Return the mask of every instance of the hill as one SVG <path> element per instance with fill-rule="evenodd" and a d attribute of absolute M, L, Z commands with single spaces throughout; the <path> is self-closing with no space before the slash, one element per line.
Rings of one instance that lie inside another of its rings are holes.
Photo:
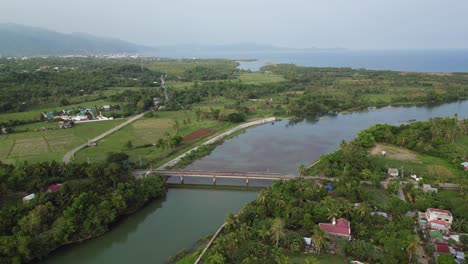
<path fill-rule="evenodd" d="M 3 56 L 28 56 L 51 55 L 89 55 L 98 54 L 121 53 L 138 53 L 152 50 L 150 48 L 123 41 L 118 39 L 104 38 L 94 36 L 82 33 L 76 33 L 66 34 L 40 28 L 13 24 L 0 24 L 0 54 Z"/>

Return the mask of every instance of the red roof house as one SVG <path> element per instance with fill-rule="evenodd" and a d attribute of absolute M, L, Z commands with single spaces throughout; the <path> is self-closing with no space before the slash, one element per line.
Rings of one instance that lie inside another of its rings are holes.
<path fill-rule="evenodd" d="M 319 228 L 326 232 L 326 233 L 337 236 L 346 237 L 346 238 L 351 239 L 351 231 L 350 222 L 343 218 L 341 218 L 337 220 L 333 219 L 332 223 L 319 223 Z"/>
<path fill-rule="evenodd" d="M 48 190 L 51 191 L 55 191 L 59 189 L 62 184 L 53 184 L 49 186 L 48 185 Z"/>
<path fill-rule="evenodd" d="M 436 251 L 440 253 L 450 253 L 449 245 L 445 244 L 436 244 L 435 247 Z"/>

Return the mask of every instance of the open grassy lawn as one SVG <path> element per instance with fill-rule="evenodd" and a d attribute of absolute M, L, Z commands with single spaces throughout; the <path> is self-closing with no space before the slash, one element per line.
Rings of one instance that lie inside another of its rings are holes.
<path fill-rule="evenodd" d="M 6 122 L 10 120 L 39 120 L 40 114 L 43 112 L 48 112 L 57 110 L 62 109 L 69 109 L 81 107 L 94 107 L 95 105 L 100 106 L 108 104 L 112 104 L 111 102 L 104 100 L 99 100 L 93 101 L 88 102 L 69 105 L 61 107 L 58 106 L 50 107 L 39 108 L 32 110 L 21 112 L 8 113 L 0 114 L 0 122 Z"/>
<path fill-rule="evenodd" d="M 443 201 L 447 204 L 448 208 L 447 209 L 451 210 L 452 214 L 456 217 L 460 217 L 461 216 L 465 218 L 468 218 L 468 208 L 467 201 L 468 203 L 468 198 L 460 193 L 460 191 L 456 190 L 439 189 L 438 191 L 438 195 L 439 199 Z"/>
<path fill-rule="evenodd" d="M 98 142 L 98 147 L 86 148 L 78 152 L 75 156 L 75 161 L 79 162 L 94 161 L 103 161 L 109 152 L 118 152 L 123 151 L 130 155 L 132 161 L 139 163 L 141 159 L 143 167 L 151 164 L 155 166 L 163 164 L 165 160 L 177 154 L 182 153 L 217 132 L 225 130 L 236 125 L 231 123 L 209 120 L 204 120 L 197 122 L 192 112 L 188 111 L 183 111 L 171 112 L 158 112 L 156 118 L 143 118 L 131 124 Z M 201 138 L 185 141 L 175 150 L 166 150 L 160 149 L 153 146 L 160 138 L 164 138 L 165 134 L 169 133 L 171 136 L 175 134 L 175 130 L 173 126 L 175 120 L 179 121 L 180 127 L 177 133 L 183 137 L 193 132 L 203 129 L 210 129 L 214 131 Z M 124 146 L 128 141 L 132 142 L 133 148 L 129 149 Z M 184 120 L 188 120 L 190 117 L 191 123 L 184 125 Z"/>
<path fill-rule="evenodd" d="M 388 152 L 387 157 L 383 158 L 374 155 L 372 158 L 373 162 L 378 163 L 387 168 L 394 168 L 403 169 L 405 178 L 409 179 L 410 174 L 415 174 L 424 178 L 429 183 L 434 183 L 437 179 L 430 175 L 429 170 L 431 166 L 441 166 L 447 168 L 452 173 L 454 178 L 462 177 L 462 171 L 460 168 L 441 158 L 427 155 L 395 146 L 381 145 L 380 149 Z"/>
<path fill-rule="evenodd" d="M 369 196 L 371 200 L 375 202 L 377 205 L 383 207 L 381 208 L 385 208 L 390 205 L 390 194 L 384 189 L 369 185 L 361 185 L 361 186 Z"/>
<path fill-rule="evenodd" d="M 349 261 L 344 258 L 339 256 L 327 255 L 319 255 L 321 256 L 316 256 L 320 263 L 325 264 L 342 264 L 349 263 Z M 288 257 L 291 262 L 292 263 L 296 264 L 300 264 L 305 263 L 305 259 L 309 256 L 313 256 L 312 255 L 306 254 L 296 254 L 298 255 L 294 255 L 288 256 Z"/>
<path fill-rule="evenodd" d="M 274 74 L 268 74 L 260 73 L 254 72 L 256 73 L 241 73 L 239 77 L 239 78 L 243 83 L 252 84 L 260 84 L 265 83 L 280 82 L 285 81 L 284 77 L 280 75 Z"/>
<path fill-rule="evenodd" d="M 52 160 L 61 161 L 66 152 L 94 137 L 125 121 L 125 119 L 120 119 L 116 120 L 76 124 L 74 128 L 68 129 L 58 129 L 43 131 L 35 131 L 20 133 L 16 133 L 4 135 L 0 135 L 0 161 L 7 163 L 13 163 L 24 160 L 31 161 L 48 161 Z"/>

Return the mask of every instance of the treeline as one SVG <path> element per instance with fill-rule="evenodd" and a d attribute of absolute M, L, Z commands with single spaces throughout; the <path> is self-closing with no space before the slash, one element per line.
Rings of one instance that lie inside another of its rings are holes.
<path fill-rule="evenodd" d="M 76 68 L 56 69 L 48 67 L 40 70 L 29 71 L 19 70 L 10 70 L 0 74 L 0 112 L 14 112 L 26 110 L 33 106 L 54 102 L 66 102 L 68 97 L 87 95 L 93 94 L 111 87 L 150 87 L 159 86 L 158 81 L 163 72 L 157 72 L 135 65 L 130 64 L 128 65 L 115 66 L 107 65 L 106 67 L 94 69 L 82 68 Z"/>
<path fill-rule="evenodd" d="M 413 220 L 404 215 L 407 209 L 405 203 L 396 197 L 392 198 L 391 206 L 385 208 L 371 200 L 365 194 L 359 200 L 352 202 L 339 194 L 328 195 L 324 187 L 312 181 L 294 180 L 295 181 L 275 182 L 272 187 L 262 191 L 256 200 L 246 205 L 237 216 L 229 215 L 226 220 L 225 231 L 216 241 L 204 259 L 204 263 L 290 263 L 287 256 L 299 254 L 304 251 L 305 247 L 304 237 L 310 237 L 315 245 L 317 255 L 329 252 L 332 247 L 335 254 L 342 256 L 351 256 L 362 261 L 368 261 L 372 263 L 406 263 L 414 251 L 406 251 L 405 249 L 414 247 L 417 242 L 413 230 Z M 353 241 L 328 236 L 318 227 L 318 223 L 327 223 L 342 216 L 351 221 Z M 393 214 L 393 222 L 377 214 L 371 214 L 374 210 L 373 206 Z M 354 206 L 354 202 L 359 202 L 358 206 Z"/>
<path fill-rule="evenodd" d="M 165 195 L 165 184 L 159 176 L 149 176 L 143 179 L 135 179 L 128 170 L 127 160 L 128 156 L 119 153 L 110 155 L 104 164 L 73 164 L 65 165 L 54 162 L 48 163 L 23 164 L 16 166 L 1 164 L 0 169 L 0 183 L 2 200 L 8 195 L 36 193 L 32 200 L 3 205 L 0 210 L 0 263 L 20 263 L 42 258 L 46 256 L 52 251 L 63 245 L 80 241 L 101 235 L 107 231 L 110 224 L 139 208 L 150 199 L 161 197 Z M 48 190 L 48 185 L 61 183 L 61 187 L 54 191 Z"/>

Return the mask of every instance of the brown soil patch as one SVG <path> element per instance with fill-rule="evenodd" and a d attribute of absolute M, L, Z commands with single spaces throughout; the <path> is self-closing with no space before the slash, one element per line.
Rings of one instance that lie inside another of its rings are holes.
<path fill-rule="evenodd" d="M 200 129 L 198 130 L 193 132 L 183 138 L 183 141 L 189 141 L 204 137 L 205 136 L 215 131 L 212 129 Z"/>
<path fill-rule="evenodd" d="M 420 162 L 416 155 L 410 151 L 410 150 L 398 147 L 379 144 L 375 144 L 377 145 L 371 150 L 370 154 L 374 156 L 380 155 L 381 150 L 382 151 L 386 151 L 386 157 L 393 159 L 402 160 L 411 160 L 416 162 Z"/>

